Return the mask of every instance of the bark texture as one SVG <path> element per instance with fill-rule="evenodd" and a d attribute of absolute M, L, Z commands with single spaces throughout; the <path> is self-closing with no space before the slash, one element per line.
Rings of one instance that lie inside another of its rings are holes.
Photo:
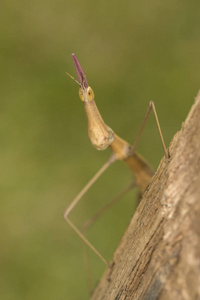
<path fill-rule="evenodd" d="M 150 184 L 146 190 L 134 215 L 113 257 L 114 262 L 112 268 L 107 270 L 100 281 L 91 298 L 93 300 L 112 300 L 133 299 L 152 300 L 156 299 L 163 300 L 200 300 L 200 91 L 189 114 L 180 131 L 176 133 L 171 142 L 169 148 L 171 158 L 169 162 L 163 158 L 157 171 Z"/>

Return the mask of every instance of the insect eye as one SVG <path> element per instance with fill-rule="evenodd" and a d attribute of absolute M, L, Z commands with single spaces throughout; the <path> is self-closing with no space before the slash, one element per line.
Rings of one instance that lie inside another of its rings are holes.
<path fill-rule="evenodd" d="M 79 96 L 82 102 L 83 101 L 84 103 L 84 98 L 83 93 L 80 87 L 79 90 Z"/>
<path fill-rule="evenodd" d="M 88 97 L 88 98 L 90 101 L 94 100 L 94 93 L 91 87 L 88 87 L 87 91 Z"/>

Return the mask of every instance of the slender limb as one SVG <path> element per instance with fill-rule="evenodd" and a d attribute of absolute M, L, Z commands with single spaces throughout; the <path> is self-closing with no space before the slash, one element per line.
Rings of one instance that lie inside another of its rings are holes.
<path fill-rule="evenodd" d="M 144 118 L 138 134 L 136 138 L 135 142 L 133 146 L 133 151 L 134 151 L 138 143 L 144 128 L 147 120 L 151 111 L 153 110 L 156 121 L 157 126 L 158 130 L 161 140 L 164 151 L 164 153 L 167 159 L 169 159 L 169 154 L 165 145 L 164 139 L 162 133 L 159 121 L 155 106 L 154 102 L 152 101 L 150 101 L 148 106 L 147 111 Z"/>
<path fill-rule="evenodd" d="M 119 194 L 106 205 L 101 209 L 93 216 L 83 224 L 82 228 L 82 232 L 85 233 L 92 224 L 106 211 L 115 203 L 120 199 L 128 192 L 137 185 L 135 184 L 137 183 L 133 182 L 123 191 Z"/>
<path fill-rule="evenodd" d="M 96 255 L 109 267 L 109 263 L 100 253 L 86 238 L 79 230 L 69 219 L 68 217 L 65 217 L 65 219 L 69 225 L 78 235 L 85 243 L 86 244 L 90 247 L 93 252 L 97 254 Z"/>
<path fill-rule="evenodd" d="M 91 227 L 98 218 L 105 212 L 114 204 L 119 200 L 128 192 L 137 185 L 136 184 L 135 182 L 132 182 L 126 189 L 119 194 L 111 201 L 100 210 L 92 217 L 87 221 L 83 224 L 81 232 L 85 235 L 85 234 L 89 227 Z M 83 243 L 84 251 L 84 258 L 86 267 L 86 271 L 88 280 L 88 288 L 91 295 L 93 284 L 92 282 L 91 269 L 88 254 L 88 249 L 85 243 Z"/>
<path fill-rule="evenodd" d="M 94 285 L 93 284 L 92 276 L 91 271 L 91 266 L 89 260 L 88 249 L 87 245 L 83 242 L 83 247 L 85 267 L 86 267 L 87 281 L 89 294 L 91 297 L 92 290 Z"/>
<path fill-rule="evenodd" d="M 109 266 L 109 264 L 108 262 L 99 252 L 86 238 L 74 224 L 69 220 L 68 216 L 69 214 L 81 199 L 83 196 L 93 184 L 103 173 L 110 165 L 112 163 L 115 161 L 115 156 L 111 156 L 111 157 L 100 169 L 95 175 L 81 191 L 77 196 L 72 202 L 66 210 L 64 214 L 64 217 L 67 222 L 69 225 L 85 243 L 86 244 L 92 249 L 107 266 Z"/>
<path fill-rule="evenodd" d="M 104 172 L 110 165 L 112 163 L 115 161 L 115 157 L 113 156 L 111 156 L 111 157 L 100 169 L 94 176 L 86 185 L 81 191 L 75 198 L 71 203 L 67 209 L 66 210 L 64 214 L 64 218 L 66 218 L 72 210 L 77 204 L 83 196 L 95 182 Z"/>

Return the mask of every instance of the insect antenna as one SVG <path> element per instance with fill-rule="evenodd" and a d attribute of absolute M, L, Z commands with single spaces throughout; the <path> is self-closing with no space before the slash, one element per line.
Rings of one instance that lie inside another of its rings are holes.
<path fill-rule="evenodd" d="M 66 72 L 65 73 L 72 79 L 81 87 L 81 83 L 78 83 L 80 82 L 76 79 L 70 74 Z"/>

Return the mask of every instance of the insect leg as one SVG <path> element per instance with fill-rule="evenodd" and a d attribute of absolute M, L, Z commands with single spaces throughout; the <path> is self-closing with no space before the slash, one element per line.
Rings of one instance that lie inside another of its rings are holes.
<path fill-rule="evenodd" d="M 153 101 L 150 101 L 144 118 L 141 126 L 137 136 L 135 140 L 135 142 L 133 146 L 133 149 L 134 151 L 138 143 L 144 128 L 147 120 L 152 109 L 155 117 L 156 123 L 161 140 L 164 151 L 164 153 L 167 159 L 170 157 L 164 141 L 163 135 L 161 129 L 161 128 L 158 117 L 156 110 L 155 105 Z"/>
<path fill-rule="evenodd" d="M 92 249 L 107 266 L 109 266 L 109 264 L 108 262 L 99 252 L 86 238 L 82 232 L 71 222 L 68 216 L 69 214 L 81 199 L 83 196 L 94 183 L 103 173 L 115 160 L 115 158 L 116 157 L 112 156 L 111 157 L 100 169 L 95 175 L 81 191 L 77 196 L 71 203 L 64 213 L 64 217 L 67 222 L 69 225 L 77 234 L 84 242 L 86 244 Z"/>

